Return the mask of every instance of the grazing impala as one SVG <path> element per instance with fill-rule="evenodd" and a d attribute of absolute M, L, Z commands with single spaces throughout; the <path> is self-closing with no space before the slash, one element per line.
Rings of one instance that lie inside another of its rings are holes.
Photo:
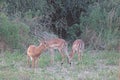
<path fill-rule="evenodd" d="M 67 50 L 67 44 L 65 40 L 64 39 L 56 38 L 54 39 L 53 39 L 45 41 L 48 49 L 50 50 L 51 58 L 51 63 L 55 62 L 54 61 L 54 49 L 57 49 L 60 53 L 62 57 L 62 59 L 61 66 L 63 64 L 65 57 L 66 56 L 67 56 L 68 61 L 69 60 L 69 56 Z M 65 54 L 66 54 L 66 55 L 65 55 Z"/>
<path fill-rule="evenodd" d="M 69 64 L 70 63 L 71 65 L 71 61 L 76 51 L 78 54 L 78 60 L 80 60 L 81 54 L 82 52 L 83 54 L 84 48 L 84 42 L 80 39 L 78 39 L 74 41 L 72 46 L 72 50 L 69 56 L 70 56 Z"/>
<path fill-rule="evenodd" d="M 38 59 L 41 54 L 46 48 L 46 43 L 44 42 L 43 44 L 43 42 L 38 45 L 40 46 L 31 45 L 28 47 L 27 52 L 28 61 L 28 65 L 30 65 L 30 58 L 32 62 L 32 67 L 35 68 L 35 63 L 37 66 L 38 62 Z"/>

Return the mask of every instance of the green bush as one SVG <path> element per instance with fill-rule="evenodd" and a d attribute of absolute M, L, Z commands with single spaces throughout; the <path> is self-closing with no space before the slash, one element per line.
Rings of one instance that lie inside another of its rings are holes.
<path fill-rule="evenodd" d="M 0 36 L 1 40 L 3 40 L 10 46 L 8 47 L 12 47 L 14 49 L 22 49 L 23 47 L 22 43 L 23 45 L 25 41 L 26 43 L 27 41 L 29 31 L 29 27 L 23 23 L 15 21 L 10 20 L 12 21 L 10 21 L 8 17 L 3 13 L 0 13 Z"/>
<path fill-rule="evenodd" d="M 76 24 L 71 27 L 68 28 L 68 34 L 70 35 L 70 39 L 74 40 L 78 38 L 82 38 L 85 42 L 85 44 L 86 44 L 88 48 L 93 49 L 116 49 L 117 46 L 119 42 L 120 38 L 120 27 L 119 29 L 120 23 L 119 25 L 120 21 L 120 17 L 119 19 L 120 13 L 120 9 L 118 6 L 117 8 L 117 2 L 111 1 L 103 1 L 99 3 L 94 3 L 94 4 L 89 6 L 87 15 L 81 15 L 80 20 L 80 24 Z M 110 3 L 112 6 L 111 8 L 109 5 Z M 114 4 L 115 2 L 116 4 Z M 81 33 L 82 31 L 82 35 Z"/>
<path fill-rule="evenodd" d="M 1 20 L 0 29 L 0 34 L 3 39 L 4 37 L 4 39 L 7 43 L 11 43 L 9 44 L 13 46 L 13 47 L 17 47 L 17 42 L 19 42 L 19 36 L 18 32 L 19 34 L 18 27 L 16 25 L 9 21 L 6 15 L 2 13 L 0 15 Z"/>
<path fill-rule="evenodd" d="M 77 34 L 81 32 L 80 26 L 78 24 L 74 24 L 74 25 L 68 28 L 68 32 L 67 32 L 69 36 L 70 37 L 68 38 L 73 40 L 80 37 L 80 33 L 78 36 Z"/>

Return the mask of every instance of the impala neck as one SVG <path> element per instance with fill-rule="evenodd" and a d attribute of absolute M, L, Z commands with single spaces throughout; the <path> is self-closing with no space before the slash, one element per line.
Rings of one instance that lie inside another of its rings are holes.
<path fill-rule="evenodd" d="M 46 49 L 45 45 L 43 44 L 39 44 L 38 48 L 40 52 Z"/>

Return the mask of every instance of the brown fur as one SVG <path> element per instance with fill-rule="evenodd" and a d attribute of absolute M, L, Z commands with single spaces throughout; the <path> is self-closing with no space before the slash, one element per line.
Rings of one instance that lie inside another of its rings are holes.
<path fill-rule="evenodd" d="M 39 46 L 31 45 L 28 47 L 27 51 L 28 61 L 28 65 L 30 65 L 30 58 L 32 61 L 32 67 L 35 68 L 35 64 L 38 64 L 38 59 L 39 57 L 46 48 L 45 43 L 41 43 Z"/>
<path fill-rule="evenodd" d="M 83 54 L 84 48 L 84 42 L 80 39 L 78 39 L 73 42 L 73 43 L 71 52 L 69 56 L 70 56 L 70 61 L 69 61 L 71 64 L 71 61 L 76 51 L 78 55 L 78 60 L 80 60 L 81 54 L 82 52 Z"/>
<path fill-rule="evenodd" d="M 65 54 L 67 55 L 67 58 L 68 58 L 67 45 L 66 41 L 64 39 L 57 38 L 46 41 L 47 47 L 50 51 L 51 52 L 51 63 L 53 63 L 54 62 L 54 49 L 57 49 L 60 53 L 62 57 L 62 65 L 65 58 Z M 64 54 L 64 53 L 66 53 Z"/>

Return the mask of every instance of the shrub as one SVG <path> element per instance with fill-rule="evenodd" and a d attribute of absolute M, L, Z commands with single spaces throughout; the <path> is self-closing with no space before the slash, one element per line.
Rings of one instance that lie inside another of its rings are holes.
<path fill-rule="evenodd" d="M 0 36 L 1 40 L 3 40 L 10 46 L 8 47 L 12 47 L 14 49 L 22 49 L 23 47 L 22 43 L 23 45 L 27 40 L 29 31 L 29 27 L 26 25 L 20 22 L 14 21 L 10 21 L 8 17 L 3 13 L 0 13 Z"/>
<path fill-rule="evenodd" d="M 119 8 L 112 7 L 110 8 L 109 6 L 109 10 L 108 12 L 108 7 L 105 7 L 103 8 L 100 3 L 96 3 L 88 9 L 90 10 L 89 16 L 81 16 L 80 19 L 81 23 L 80 26 L 82 30 L 83 34 L 82 32 L 82 39 L 83 37 L 85 41 L 86 39 L 86 43 L 90 45 L 88 46 L 94 49 L 115 49 L 117 45 L 120 38 L 119 25 Z M 114 4 L 111 2 L 102 2 L 105 3 L 109 3 Z M 116 6 L 115 4 L 114 6 Z"/>
<path fill-rule="evenodd" d="M 120 26 L 119 28 L 120 24 L 118 23 L 120 23 L 120 19 L 119 14 L 120 8 L 116 6 L 118 5 L 116 4 L 118 3 L 114 4 L 116 2 L 108 1 L 103 1 L 99 3 L 98 2 L 93 4 L 94 5 L 90 5 L 88 11 L 87 15 L 81 15 L 80 20 L 80 24 L 76 24 L 71 27 L 68 28 L 68 34 L 70 35 L 70 39 L 74 40 L 78 38 L 82 38 L 85 42 L 87 47 L 91 49 L 107 49 L 111 50 L 112 49 L 116 49 L 118 42 L 119 44 L 120 36 Z M 108 7 L 110 3 L 111 5 L 112 3 L 112 7 Z M 105 7 L 102 7 L 103 6 Z"/>

